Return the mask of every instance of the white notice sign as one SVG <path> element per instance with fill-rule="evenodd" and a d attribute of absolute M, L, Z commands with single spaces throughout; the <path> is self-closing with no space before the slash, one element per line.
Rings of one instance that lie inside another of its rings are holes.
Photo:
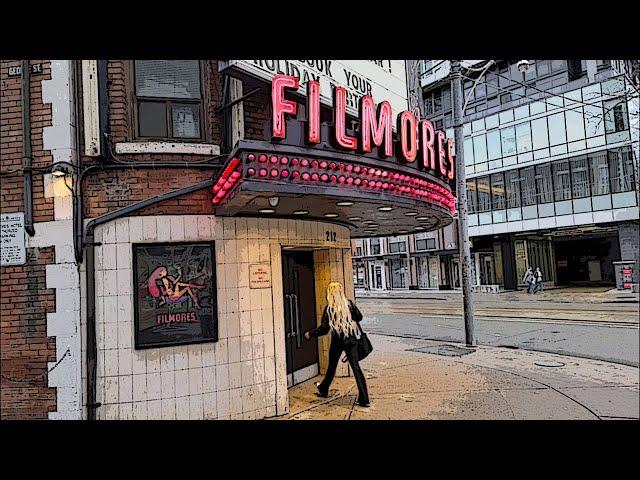
<path fill-rule="evenodd" d="M 267 288 L 271 287 L 271 268 L 270 264 L 252 264 L 249 266 L 250 270 L 250 288 Z"/>
<path fill-rule="evenodd" d="M 25 236 L 24 217 L 24 213 L 12 213 L 10 214 L 4 214 L 0 215 L 0 247 L 1 253 L 0 257 L 2 266 L 9 265 L 21 265 L 26 263 Z"/>

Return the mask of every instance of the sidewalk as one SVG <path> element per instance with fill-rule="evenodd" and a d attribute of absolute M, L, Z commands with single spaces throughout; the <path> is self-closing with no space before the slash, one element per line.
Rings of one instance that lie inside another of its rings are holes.
<path fill-rule="evenodd" d="M 527 294 L 524 290 L 514 291 L 502 291 L 498 293 L 474 293 L 474 298 L 480 301 L 492 302 L 497 301 L 534 301 L 569 303 L 638 303 L 640 299 L 640 293 L 633 293 L 629 291 L 621 291 L 614 288 L 604 287 L 561 287 L 549 286 L 542 292 L 534 294 Z M 393 298 L 414 299 L 426 299 L 451 301 L 462 296 L 461 290 L 407 290 L 403 289 L 375 291 L 371 290 L 355 289 L 356 298 L 378 298 L 389 299 Z"/>
<path fill-rule="evenodd" d="M 323 377 L 317 377 L 290 389 L 290 413 L 280 419 L 383 420 L 396 419 L 639 419 L 639 372 L 637 368 L 593 360 L 550 354 L 493 347 L 476 347 L 470 354 L 464 345 L 370 334 L 375 351 L 361 363 L 367 379 L 371 403 L 370 409 L 354 406 L 357 393 L 354 378 L 335 378 L 328 399 L 316 397 L 313 382 Z"/>

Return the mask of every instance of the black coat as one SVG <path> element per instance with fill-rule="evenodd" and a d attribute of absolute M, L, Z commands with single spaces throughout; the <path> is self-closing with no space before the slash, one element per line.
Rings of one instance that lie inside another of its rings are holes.
<path fill-rule="evenodd" d="M 329 320 L 328 306 L 326 306 L 324 310 L 323 315 L 321 321 L 321 325 L 309 331 L 310 337 L 317 337 L 325 335 L 331 330 Z M 348 300 L 352 319 L 359 324 L 363 317 L 361 312 L 351 300 Z M 338 333 L 332 331 L 332 336 L 342 339 Z M 349 340 L 348 338 L 343 340 Z"/>

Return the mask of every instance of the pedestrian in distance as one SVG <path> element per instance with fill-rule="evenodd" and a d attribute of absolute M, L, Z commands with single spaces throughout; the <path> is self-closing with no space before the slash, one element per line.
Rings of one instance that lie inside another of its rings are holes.
<path fill-rule="evenodd" d="M 523 283 L 527 285 L 527 294 L 531 294 L 533 291 L 535 280 L 534 274 L 532 268 L 528 267 L 523 277 Z"/>
<path fill-rule="evenodd" d="M 543 277 L 541 271 L 539 267 L 537 267 L 535 272 L 534 273 L 534 294 L 543 289 Z"/>
<path fill-rule="evenodd" d="M 327 398 L 341 354 L 345 352 L 355 378 L 359 393 L 357 401 L 358 406 L 370 407 L 368 392 L 365 378 L 359 364 L 358 342 L 364 334 L 361 329 L 359 324 L 362 319 L 362 314 L 353 302 L 346 298 L 342 284 L 336 282 L 332 282 L 328 285 L 326 294 L 327 304 L 324 310 L 320 326 L 304 333 L 304 337 L 308 340 L 312 337 L 317 337 L 325 335 L 331 331 L 331 342 L 329 352 L 329 361 L 324 381 L 315 383 L 319 396 Z"/>

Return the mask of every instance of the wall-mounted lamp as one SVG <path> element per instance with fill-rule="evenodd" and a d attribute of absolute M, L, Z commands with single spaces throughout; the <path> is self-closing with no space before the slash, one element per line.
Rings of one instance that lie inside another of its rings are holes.
<path fill-rule="evenodd" d="M 278 205 L 279 201 L 279 197 L 275 196 L 273 197 L 269 197 L 268 202 L 269 200 L 269 204 L 271 207 L 275 207 Z"/>
<path fill-rule="evenodd" d="M 61 164 L 57 163 L 59 164 L 54 164 L 51 170 L 51 174 L 56 177 L 63 177 L 71 174 L 71 170 L 68 166 Z"/>

